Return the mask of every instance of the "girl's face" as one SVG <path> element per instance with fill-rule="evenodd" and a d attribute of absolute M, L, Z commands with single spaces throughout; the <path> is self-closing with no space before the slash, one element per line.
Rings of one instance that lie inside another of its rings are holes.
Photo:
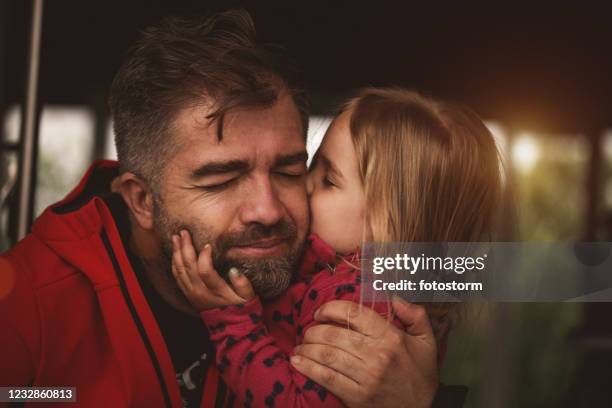
<path fill-rule="evenodd" d="M 349 130 L 350 113 L 344 112 L 334 120 L 327 131 L 322 143 L 315 156 L 311 165 L 308 176 L 308 189 L 311 214 L 311 231 L 317 234 L 327 243 L 338 252 L 352 252 L 358 248 L 364 238 L 363 230 L 365 223 L 365 196 L 361 178 L 359 172 L 357 159 Z"/>

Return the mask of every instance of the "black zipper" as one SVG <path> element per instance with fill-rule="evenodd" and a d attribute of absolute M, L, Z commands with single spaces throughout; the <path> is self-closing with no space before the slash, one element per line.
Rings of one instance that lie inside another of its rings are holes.
<path fill-rule="evenodd" d="M 109 254 L 119 282 L 121 291 L 129 309 L 135 324 L 137 328 L 152 362 L 161 388 L 165 403 L 167 407 L 172 407 L 169 392 L 166 384 L 163 378 L 161 367 L 158 359 L 154 352 L 151 342 L 146 332 L 143 324 L 129 295 L 126 283 L 114 251 L 111 245 L 107 234 L 104 229 L 101 234 L 101 238 Z"/>

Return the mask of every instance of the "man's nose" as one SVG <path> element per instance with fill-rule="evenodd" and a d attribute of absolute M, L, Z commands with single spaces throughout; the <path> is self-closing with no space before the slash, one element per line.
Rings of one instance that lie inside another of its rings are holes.
<path fill-rule="evenodd" d="M 274 225 L 282 219 L 285 213 L 285 209 L 283 203 L 279 197 L 279 192 L 272 183 L 269 177 L 263 177 L 256 181 L 251 192 L 244 197 L 244 204 L 241 213 L 241 222 L 244 224 L 257 223 L 265 225 Z"/>

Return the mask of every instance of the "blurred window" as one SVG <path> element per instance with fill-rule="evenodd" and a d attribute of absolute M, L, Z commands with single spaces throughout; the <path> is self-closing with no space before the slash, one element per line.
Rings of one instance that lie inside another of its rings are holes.
<path fill-rule="evenodd" d="M 61 199 L 75 187 L 90 163 L 91 159 L 94 139 L 94 115 L 90 109 L 80 106 L 45 106 L 42 111 L 39 138 L 37 168 L 37 184 L 35 188 L 35 216 L 39 215 L 47 206 Z M 4 119 L 5 140 L 17 141 L 19 137 L 19 129 L 21 114 L 19 107 L 13 107 L 7 113 Z"/>
<path fill-rule="evenodd" d="M 114 140 L 114 136 L 113 123 L 110 119 L 107 125 L 106 136 L 105 134 L 106 139 L 105 146 L 104 158 L 112 160 L 117 160 L 117 155 L 116 146 Z"/>

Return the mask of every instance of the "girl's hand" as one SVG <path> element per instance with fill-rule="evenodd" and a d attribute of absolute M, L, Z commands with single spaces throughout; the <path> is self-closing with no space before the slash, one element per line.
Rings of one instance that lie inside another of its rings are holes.
<path fill-rule="evenodd" d="M 186 230 L 182 230 L 179 235 L 172 235 L 173 248 L 172 271 L 179 287 L 196 310 L 200 311 L 226 305 L 244 304 L 255 296 L 253 289 L 247 277 L 236 268 L 230 268 L 229 275 L 233 289 L 222 279 L 214 268 L 212 260 L 212 248 L 210 244 L 206 244 L 198 256 L 197 256 L 189 234 Z"/>

